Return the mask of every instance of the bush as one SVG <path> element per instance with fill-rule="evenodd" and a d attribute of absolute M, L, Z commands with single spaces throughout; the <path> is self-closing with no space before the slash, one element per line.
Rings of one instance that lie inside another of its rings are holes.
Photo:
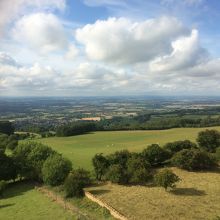
<path fill-rule="evenodd" d="M 215 152 L 216 148 L 219 147 L 220 147 L 220 132 L 216 130 L 208 130 L 207 128 L 207 130 L 199 132 L 197 139 L 197 141 L 202 149 L 207 150 L 209 152 Z"/>
<path fill-rule="evenodd" d="M 183 140 L 185 141 L 177 141 L 168 143 L 164 145 L 164 149 L 170 152 L 172 155 L 184 149 L 189 149 L 198 147 L 197 146 L 196 144 L 188 140 Z"/>
<path fill-rule="evenodd" d="M 171 171 L 173 170 L 168 169 L 164 169 L 160 171 L 155 175 L 154 180 L 157 186 L 165 187 L 166 192 L 168 187 L 173 188 L 176 186 L 176 182 L 180 181 L 180 179 L 176 174 Z"/>
<path fill-rule="evenodd" d="M 3 193 L 3 192 L 5 189 L 7 185 L 6 181 L 2 180 L 0 182 L 0 197 Z"/>
<path fill-rule="evenodd" d="M 188 171 L 199 170 L 208 169 L 212 168 L 216 166 L 216 162 L 213 156 L 212 156 L 208 153 L 207 152 L 196 149 L 185 149 L 175 154 L 171 161 L 173 162 L 171 162 L 173 165 L 183 169 L 190 170 Z"/>
<path fill-rule="evenodd" d="M 129 176 L 129 182 L 134 183 L 143 183 L 148 182 L 151 176 L 150 168 L 150 164 L 146 161 L 140 156 L 132 156 L 132 157 L 128 159 L 127 166 L 127 168 Z"/>
<path fill-rule="evenodd" d="M 168 152 L 162 148 L 157 144 L 152 144 L 147 148 L 143 150 L 142 154 L 143 158 L 149 162 L 151 166 L 157 166 L 161 165 L 167 160 L 171 157 L 170 156 L 169 152 Z"/>
<path fill-rule="evenodd" d="M 117 164 L 114 164 L 109 167 L 105 177 L 107 177 L 105 178 L 113 183 L 117 183 L 122 184 L 128 183 L 129 179 L 127 170 L 124 169 L 121 165 Z"/>
<path fill-rule="evenodd" d="M 70 173 L 69 174 L 66 179 L 64 183 L 64 188 L 66 196 L 67 197 L 80 197 L 84 195 L 84 193 L 83 188 L 91 184 L 91 180 L 89 176 L 89 172 L 88 172 L 83 169 L 77 169 L 79 170 L 75 170 Z"/>
<path fill-rule="evenodd" d="M 49 185 L 54 186 L 62 184 L 72 168 L 72 165 L 70 161 L 66 159 L 64 159 L 61 155 L 57 154 L 53 154 L 47 158 L 43 165 L 42 172 L 43 182 Z"/>
<path fill-rule="evenodd" d="M 117 164 L 124 168 L 125 170 L 127 166 L 127 162 L 130 157 L 131 157 L 131 153 L 127 150 L 120 150 L 122 151 L 117 151 L 113 154 L 108 155 L 107 158 L 109 162 L 110 165 Z"/>

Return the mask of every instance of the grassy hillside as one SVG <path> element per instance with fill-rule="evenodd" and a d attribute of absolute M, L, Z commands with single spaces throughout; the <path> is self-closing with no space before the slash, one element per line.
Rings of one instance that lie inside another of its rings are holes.
<path fill-rule="evenodd" d="M 140 151 L 148 145 L 154 143 L 158 143 L 162 145 L 166 143 L 171 141 L 189 139 L 195 142 L 198 132 L 206 128 L 178 128 L 176 129 L 165 130 L 149 131 L 121 131 L 99 132 L 92 133 L 84 135 L 75 136 L 69 137 L 56 137 L 41 139 L 39 141 L 50 146 L 57 151 L 61 153 L 65 156 L 71 160 L 76 167 L 82 167 L 88 169 L 92 169 L 91 158 L 97 153 L 101 153 L 108 154 L 115 151 L 123 149 L 127 149 L 131 151 Z M 220 127 L 212 127 L 216 129 L 220 131 Z"/>
<path fill-rule="evenodd" d="M 77 216 L 73 216 L 68 212 L 64 209 L 36 190 L 35 190 L 33 185 L 29 183 L 25 183 L 21 183 L 11 184 L 8 189 L 4 192 L 4 196 L 0 200 L 0 219 L 5 220 L 27 220 L 25 219 L 32 220 L 49 220 L 47 219 L 72 220 L 77 219 Z"/>
<path fill-rule="evenodd" d="M 173 171 L 183 180 L 178 183 L 176 189 L 169 193 L 162 188 L 157 187 L 135 186 L 125 186 L 113 184 L 109 184 L 93 187 L 86 189 L 118 210 L 131 220 L 138 220 L 140 219 L 145 220 L 149 219 L 154 220 L 197 220 L 214 220 L 216 216 L 220 216 L 220 191 L 220 173 L 208 172 L 189 172 L 173 168 Z"/>

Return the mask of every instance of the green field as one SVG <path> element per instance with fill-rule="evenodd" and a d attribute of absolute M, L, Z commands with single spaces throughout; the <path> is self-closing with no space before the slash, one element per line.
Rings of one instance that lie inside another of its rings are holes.
<path fill-rule="evenodd" d="M 36 190 L 35 190 L 33 185 L 29 183 L 24 183 L 23 182 L 19 183 L 11 184 L 5 191 L 3 196 L 0 200 L 0 219 L 3 220 L 42 220 L 54 219 L 65 220 L 70 220 L 78 219 L 64 209 Z"/>
<path fill-rule="evenodd" d="M 162 145 L 166 143 L 171 141 L 189 139 L 195 142 L 198 132 L 206 128 L 177 128 L 175 129 L 164 130 L 146 131 L 120 131 L 100 132 L 96 132 L 88 134 L 76 136 L 68 137 L 55 137 L 40 139 L 39 141 L 50 146 L 55 150 L 61 153 L 66 157 L 70 159 L 75 167 L 81 167 L 92 170 L 91 158 L 97 153 L 102 153 L 107 154 L 123 149 L 127 149 L 131 151 L 140 151 L 144 148 L 153 143 L 158 143 Z M 220 131 L 220 127 L 212 127 L 212 129 L 216 129 Z"/>

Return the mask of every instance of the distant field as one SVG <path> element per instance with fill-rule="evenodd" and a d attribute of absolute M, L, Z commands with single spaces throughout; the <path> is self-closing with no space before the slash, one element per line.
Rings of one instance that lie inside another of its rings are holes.
<path fill-rule="evenodd" d="M 43 195 L 39 192 L 35 190 L 33 185 L 26 183 L 16 183 L 9 187 L 4 193 L 4 197 L 0 199 L 0 219 L 3 220 L 46 220 L 50 219 L 59 220 L 73 220 L 78 218 L 71 215 L 71 214 L 61 207 L 53 202 L 48 198 Z"/>
<path fill-rule="evenodd" d="M 189 172 L 173 168 L 173 171 L 183 180 L 177 184 L 177 188 L 171 193 L 166 192 L 163 188 L 156 187 L 136 186 L 125 186 L 112 184 L 108 184 L 96 187 L 91 187 L 86 189 L 118 210 L 131 220 L 205 220 L 213 220 L 218 216 L 220 216 L 220 173 L 212 173 L 210 172 L 202 173 Z"/>
<path fill-rule="evenodd" d="M 99 132 L 95 132 L 90 134 L 68 137 L 54 137 L 41 139 L 37 140 L 50 146 L 57 151 L 61 153 L 66 157 L 70 159 L 75 167 L 81 167 L 92 170 L 91 158 L 97 153 L 101 153 L 108 154 L 114 152 L 118 150 L 127 149 L 131 151 L 140 151 L 144 148 L 153 143 L 158 143 L 162 145 L 166 143 L 171 141 L 189 139 L 195 142 L 198 132 L 206 128 L 177 128 L 175 129 L 164 130 L 146 131 L 119 131 Z M 220 131 L 220 127 L 213 127 L 207 129 L 216 129 Z"/>

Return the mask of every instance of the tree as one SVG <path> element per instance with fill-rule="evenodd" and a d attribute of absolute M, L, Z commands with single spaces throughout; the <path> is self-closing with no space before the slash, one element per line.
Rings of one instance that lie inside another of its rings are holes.
<path fill-rule="evenodd" d="M 1 152 L 0 155 L 0 180 L 15 180 L 15 179 L 17 175 L 17 171 L 16 167 L 12 158 L 8 156 Z"/>
<path fill-rule="evenodd" d="M 174 166 L 191 171 L 196 170 L 210 169 L 216 166 L 216 162 L 213 156 L 212 156 L 208 153 L 207 152 L 196 149 L 185 149 L 181 151 L 176 153 L 171 160 L 171 162 Z"/>
<path fill-rule="evenodd" d="M 43 182 L 49 185 L 54 186 L 62 184 L 67 176 L 71 170 L 72 169 L 72 165 L 70 161 L 62 157 L 61 155 L 57 154 L 53 154 L 47 158 L 43 165 L 42 172 Z"/>
<path fill-rule="evenodd" d="M 120 150 L 122 151 L 117 151 L 113 154 L 108 155 L 107 158 L 109 162 L 111 165 L 116 164 L 117 164 L 124 168 L 125 170 L 127 166 L 127 162 L 130 157 L 131 157 L 131 153 L 127 150 Z"/>
<path fill-rule="evenodd" d="M 198 147 L 197 146 L 197 145 L 189 140 L 184 140 L 182 141 L 177 141 L 168 143 L 164 145 L 164 149 L 170 152 L 172 155 L 184 149 L 189 149 Z"/>
<path fill-rule="evenodd" d="M 11 135 L 8 137 L 7 148 L 8 149 L 9 149 L 13 151 L 17 146 L 18 144 L 18 139 L 16 135 Z"/>
<path fill-rule="evenodd" d="M 127 164 L 127 168 L 129 176 L 129 182 L 134 183 L 144 183 L 148 181 L 150 179 L 151 175 L 150 166 L 149 162 L 145 160 L 140 156 L 135 155 L 131 157 L 128 160 Z"/>
<path fill-rule="evenodd" d="M 89 172 L 83 169 L 79 169 L 71 171 L 65 180 L 64 184 L 64 188 L 66 196 L 67 197 L 80 197 L 84 195 L 84 193 L 83 188 L 90 185 L 91 184 L 91 180 L 89 176 Z"/>
<path fill-rule="evenodd" d="M 129 179 L 129 176 L 127 170 L 124 169 L 121 165 L 117 164 L 114 164 L 109 167 L 105 177 L 107 177 L 105 178 L 113 183 L 117 183 L 122 184 L 128 183 Z"/>
<path fill-rule="evenodd" d="M 32 174 L 34 175 L 33 178 L 35 178 L 39 180 L 42 180 L 42 170 L 43 164 L 47 158 L 51 155 L 55 154 L 55 151 L 53 150 L 49 147 L 40 143 L 35 142 L 31 142 L 32 146 L 32 150 L 30 152 L 27 157 L 27 160 L 31 167 L 34 173 Z"/>
<path fill-rule="evenodd" d="M 143 158 L 147 160 L 150 164 L 151 166 L 155 166 L 162 165 L 166 160 L 170 158 L 170 154 L 165 150 L 162 148 L 157 144 L 153 144 L 147 147 L 147 148 L 143 150 L 142 154 Z"/>
<path fill-rule="evenodd" d="M 8 135 L 4 134 L 0 134 L 0 152 L 4 153 L 6 149 L 8 142 Z"/>
<path fill-rule="evenodd" d="M 199 132 L 197 139 L 197 141 L 199 145 L 202 149 L 207 150 L 209 152 L 215 152 L 216 148 L 219 147 L 220 147 L 220 132 L 216 130 L 209 130 L 207 129 L 204 131 Z"/>
<path fill-rule="evenodd" d="M 1 133 L 5 134 L 10 135 L 14 133 L 14 127 L 13 127 L 11 122 L 7 121 L 0 121 L 0 133 Z"/>
<path fill-rule="evenodd" d="M 5 189 L 7 185 L 6 181 L 2 180 L 0 182 L 0 196 L 2 196 L 3 192 Z"/>
<path fill-rule="evenodd" d="M 96 177 L 97 180 L 101 180 L 106 171 L 106 169 L 107 169 L 109 165 L 109 161 L 102 155 L 104 154 L 97 154 L 93 157 L 92 161 Z"/>
<path fill-rule="evenodd" d="M 220 160 L 220 148 L 219 146 L 216 150 L 216 157 L 219 162 Z"/>
<path fill-rule="evenodd" d="M 180 182 L 180 179 L 176 174 L 171 171 L 173 170 L 168 169 L 164 169 L 160 171 L 155 175 L 154 180 L 157 186 L 161 186 L 161 187 L 165 188 L 166 192 L 168 188 L 168 187 L 173 188 L 177 185 L 175 185 L 179 180 Z"/>

